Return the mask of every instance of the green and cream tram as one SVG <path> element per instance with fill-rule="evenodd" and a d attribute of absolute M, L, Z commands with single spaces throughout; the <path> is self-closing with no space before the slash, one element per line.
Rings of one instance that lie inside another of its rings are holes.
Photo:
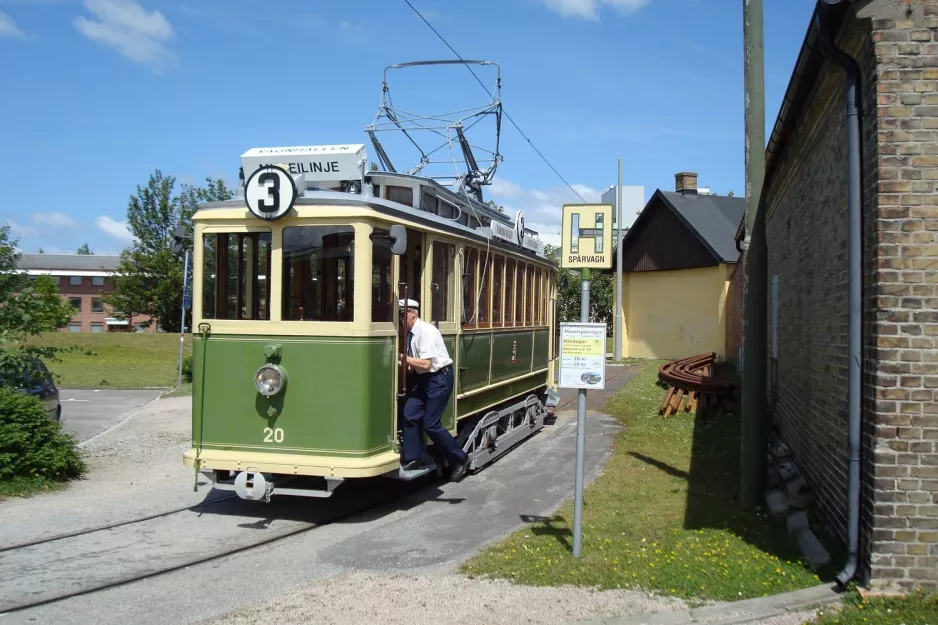
<path fill-rule="evenodd" d="M 397 301 L 404 298 L 418 299 L 421 317 L 438 325 L 453 360 L 457 383 L 442 422 L 471 456 L 470 469 L 479 468 L 541 428 L 547 408 L 557 404 L 553 372 L 557 321 L 555 313 L 556 266 L 544 256 L 543 245 L 519 217 L 514 220 L 464 193 L 453 192 L 430 178 L 365 170 L 364 145 L 255 149 L 241 157 L 246 182 L 235 199 L 202 205 L 193 218 L 193 387 L 192 448 L 184 454 L 184 464 L 209 477 L 217 488 L 232 489 L 245 499 L 268 499 L 276 493 L 327 497 L 343 480 L 381 476 L 410 479 L 426 472 L 405 473 L 400 466 L 399 418 L 407 372 L 397 361 L 404 345 Z"/>

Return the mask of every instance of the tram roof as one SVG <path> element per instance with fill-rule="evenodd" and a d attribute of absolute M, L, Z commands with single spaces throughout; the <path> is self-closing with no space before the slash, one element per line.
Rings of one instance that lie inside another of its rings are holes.
<path fill-rule="evenodd" d="M 410 206 L 375 196 L 338 191 L 315 189 L 308 189 L 295 200 L 294 206 L 327 205 L 336 206 L 353 205 L 370 209 L 383 214 L 405 217 L 478 242 L 484 242 L 497 249 L 508 252 L 533 257 L 551 264 L 555 264 L 545 255 L 500 239 L 492 235 L 490 227 L 474 228 L 423 209 Z M 432 180 L 406 174 L 379 172 L 371 172 L 369 178 L 392 178 L 407 179 L 446 194 L 446 200 L 459 206 L 461 211 L 466 210 L 466 199 Z M 472 199 L 469 214 L 478 218 L 483 217 L 508 225 L 512 224 L 510 218 Z M 227 200 L 199 204 L 197 213 L 219 209 L 244 208 L 248 212 L 242 196 Z M 525 228 L 525 232 L 536 235 L 536 231 Z"/>

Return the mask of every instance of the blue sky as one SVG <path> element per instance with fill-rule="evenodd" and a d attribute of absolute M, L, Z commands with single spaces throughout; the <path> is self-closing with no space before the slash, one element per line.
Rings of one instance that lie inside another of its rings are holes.
<path fill-rule="evenodd" d="M 376 158 L 364 130 L 378 111 L 383 67 L 400 62 L 455 57 L 402 0 L 265 0 L 0 0 L 0 137 L 0 221 L 9 224 L 23 251 L 73 252 L 86 241 L 96 253 L 118 253 L 131 241 L 125 224 L 127 200 L 157 167 L 181 182 L 199 183 L 208 175 L 236 183 L 241 154 L 252 147 L 365 143 L 372 161 Z M 463 58 L 494 60 L 501 65 L 503 108 L 564 178 L 590 202 L 617 180 L 617 158 L 623 158 L 623 184 L 644 186 L 646 200 L 656 188 L 672 190 L 676 171 L 698 171 L 699 185 L 719 194 L 744 192 L 744 158 L 742 1 L 726 0 L 410 0 Z M 507 120 L 503 118 L 500 151 L 504 158 L 486 195 L 513 211 L 524 210 L 527 224 L 549 241 L 559 228 L 561 204 L 578 200 Z M 771 130 L 814 5 L 814 0 L 765 0 L 766 137 Z M 431 113 L 456 102 L 459 108 L 486 104 L 489 97 L 463 66 L 393 71 L 388 81 L 395 106 Z M 417 164 L 413 153 L 391 152 L 399 170 Z M 494 132 L 472 138 L 475 145 L 492 149 Z M 494 73 L 485 67 L 476 71 L 486 85 L 494 85 Z"/>

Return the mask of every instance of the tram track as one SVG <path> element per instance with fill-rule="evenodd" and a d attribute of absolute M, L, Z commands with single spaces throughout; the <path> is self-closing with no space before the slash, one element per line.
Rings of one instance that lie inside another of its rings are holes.
<path fill-rule="evenodd" d="M 62 540 L 91 534 L 143 522 L 210 505 L 235 498 L 237 496 L 232 494 L 219 497 L 192 505 L 184 506 L 134 519 L 114 523 L 105 525 L 95 526 L 72 532 L 15 544 L 0 546 L 0 553 L 17 550 Z"/>
<path fill-rule="evenodd" d="M 353 484 L 340 499 L 338 491 L 330 500 L 286 499 L 265 504 L 243 501 L 232 495 L 142 518 L 6 547 L 0 563 L 0 616 L 15 613 L 141 581 L 245 552 L 309 532 L 371 510 L 378 509 L 431 486 L 436 479 L 432 476 L 409 483 L 394 482 L 355 488 Z M 199 522 L 207 512 L 196 510 L 225 503 L 233 510 L 217 510 L 208 525 Z M 266 531 L 279 522 L 286 526 L 261 540 L 247 539 L 251 531 Z M 230 546 L 208 553 L 205 546 L 220 542 Z M 103 533 L 110 533 L 111 541 L 98 540 Z M 198 535 L 188 525 L 205 530 Z M 235 530 L 225 537 L 233 525 L 247 532 Z M 162 566 L 151 566 L 151 562 L 161 562 Z"/>

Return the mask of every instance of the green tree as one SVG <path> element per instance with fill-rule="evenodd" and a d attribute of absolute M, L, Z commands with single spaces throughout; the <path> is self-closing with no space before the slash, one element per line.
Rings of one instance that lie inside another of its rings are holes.
<path fill-rule="evenodd" d="M 613 331 L 614 283 L 614 274 L 602 273 L 597 270 L 592 270 L 590 278 L 590 301 L 589 318 L 590 322 L 607 324 L 607 334 L 611 336 Z M 582 279 L 580 270 L 560 269 L 557 278 L 558 310 L 559 322 L 578 322 L 581 318 L 581 295 Z M 545 253 L 548 258 L 559 266 L 559 249 L 550 245 L 545 245 Z"/>
<path fill-rule="evenodd" d="M 42 332 L 57 330 L 67 325 L 75 310 L 61 298 L 54 280 L 50 276 L 40 275 L 32 279 L 18 268 L 18 263 L 21 256 L 16 250 L 17 240 L 10 240 L 9 227 L 5 225 L 0 228 L 0 346 L 6 346 Z"/>
<path fill-rule="evenodd" d="M 17 267 L 21 255 L 15 250 L 18 241 L 9 239 L 9 226 L 1 226 L 0 231 L 0 379 L 17 379 L 25 369 L 33 370 L 30 361 L 40 355 L 54 360 L 55 353 L 63 349 L 29 345 L 22 343 L 28 338 L 44 332 L 54 331 L 66 326 L 75 312 L 73 307 L 63 300 L 53 279 L 46 275 L 37 276 L 33 279 Z"/>
<path fill-rule="evenodd" d="M 178 194 L 174 194 L 175 176 L 165 176 L 158 168 L 144 187 L 138 185 L 136 195 L 130 197 L 127 214 L 129 227 L 134 239 L 132 246 L 122 252 L 114 283 L 115 291 L 104 299 L 118 317 L 127 318 L 133 315 L 147 315 L 169 332 L 179 332 L 179 312 L 182 304 L 183 258 L 172 253 L 173 232 L 181 223 L 191 240 L 192 218 L 200 203 L 230 199 L 234 195 L 222 179 L 206 178 L 206 184 L 202 187 L 183 184 Z"/>
<path fill-rule="evenodd" d="M 88 244 L 84 243 L 77 251 L 76 253 L 79 255 L 93 255 L 93 253 L 89 248 Z"/>

